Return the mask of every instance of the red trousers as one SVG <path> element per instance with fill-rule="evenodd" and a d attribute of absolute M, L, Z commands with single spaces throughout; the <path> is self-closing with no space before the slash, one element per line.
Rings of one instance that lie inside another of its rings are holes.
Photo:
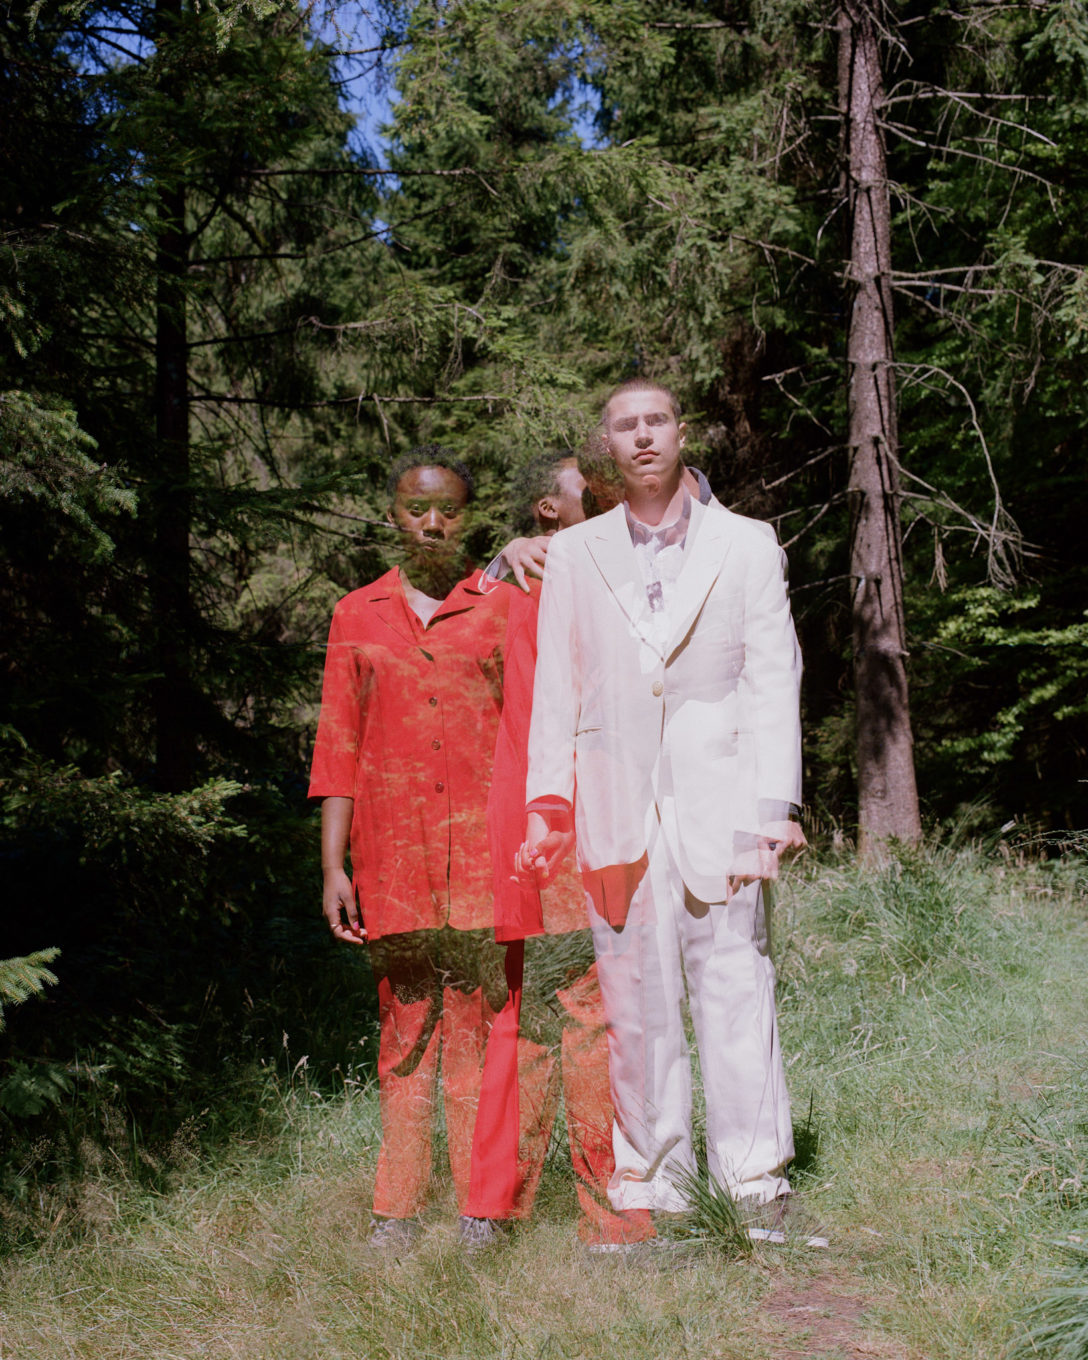
<path fill-rule="evenodd" d="M 427 1200 L 432 1168 L 432 1132 L 440 1061 L 450 1169 L 461 1213 L 467 1213 L 472 1143 L 488 1033 L 506 998 L 502 947 L 495 945 L 490 931 L 453 931 L 447 929 L 385 936 L 370 945 L 371 960 L 378 986 L 380 1027 L 378 1072 L 382 1136 L 374 1193 L 374 1213 L 383 1217 L 406 1218 L 418 1214 Z"/>
<path fill-rule="evenodd" d="M 506 946 L 507 1003 L 495 1018 L 488 1041 L 472 1155 L 471 1183 L 466 1213 L 478 1218 L 526 1218 L 531 1210 L 547 1154 L 561 1089 L 565 1106 L 568 1140 L 582 1216 L 578 1233 L 587 1242 L 639 1241 L 654 1234 L 648 1213 L 614 1211 L 609 1203 L 606 1190 L 615 1167 L 612 1142 L 613 1109 L 609 1089 L 608 1054 L 604 1014 L 595 963 L 538 1001 L 558 1003 L 563 1026 L 557 1043 L 538 1042 L 519 1032 L 522 1013 L 525 941 L 516 941 Z"/>

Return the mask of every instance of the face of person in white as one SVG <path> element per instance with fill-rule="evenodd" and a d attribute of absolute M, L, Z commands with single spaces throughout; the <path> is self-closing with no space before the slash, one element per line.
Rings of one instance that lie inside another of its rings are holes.
<path fill-rule="evenodd" d="M 667 393 L 653 389 L 620 393 L 611 399 L 605 413 L 605 436 L 608 449 L 623 478 L 629 500 L 636 503 L 646 498 L 657 499 L 664 493 L 668 499 L 677 491 L 683 471 L 682 454 L 686 424 L 677 420 Z"/>

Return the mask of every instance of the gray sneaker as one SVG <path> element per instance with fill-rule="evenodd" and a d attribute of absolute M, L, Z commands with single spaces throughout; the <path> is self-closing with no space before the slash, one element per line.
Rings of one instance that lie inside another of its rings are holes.
<path fill-rule="evenodd" d="M 505 1234 L 507 1225 L 504 1221 L 488 1218 L 481 1218 L 462 1215 L 459 1219 L 459 1242 L 462 1250 L 470 1254 L 485 1250 L 497 1244 Z"/>
<path fill-rule="evenodd" d="M 417 1243 L 422 1231 L 422 1225 L 418 1218 L 397 1219 L 374 1216 L 371 1220 L 368 1242 L 372 1248 L 395 1255 L 412 1250 Z"/>

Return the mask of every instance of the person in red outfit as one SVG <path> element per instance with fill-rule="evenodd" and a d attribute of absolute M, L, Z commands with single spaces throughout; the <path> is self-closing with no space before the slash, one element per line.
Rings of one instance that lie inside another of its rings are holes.
<path fill-rule="evenodd" d="M 474 492 L 471 474 L 447 449 L 428 444 L 400 458 L 391 469 L 389 521 L 401 531 L 404 563 L 337 602 L 329 634 L 320 716 L 311 773 L 310 796 L 322 799 L 323 911 L 334 938 L 368 948 L 378 987 L 380 1024 L 379 1077 L 382 1136 L 373 1200 L 372 1244 L 393 1249 L 409 1246 L 418 1233 L 431 1173 L 431 1132 L 440 1058 L 450 1166 L 461 1213 L 467 1210 L 472 1137 L 487 1033 L 507 998 L 503 953 L 493 940 L 492 888 L 485 822 L 488 782 L 502 702 L 501 651 L 506 629 L 506 591 L 485 598 L 472 577 L 462 579 L 466 510 Z M 350 847 L 351 876 L 344 870 Z"/>
<path fill-rule="evenodd" d="M 497 1236 L 499 1221 L 528 1217 L 538 1188 L 562 1089 L 570 1150 L 582 1215 L 578 1233 L 592 1252 L 654 1235 L 649 1214 L 619 1214 L 608 1204 L 607 1187 L 614 1170 L 607 1037 L 583 887 L 572 860 L 549 887 L 517 882 L 511 868 L 523 835 L 527 747 L 536 659 L 536 628 L 541 583 L 533 580 L 523 592 L 508 585 L 493 588 L 510 596 L 504 656 L 504 705 L 495 753 L 488 816 L 494 882 L 496 939 L 506 941 L 509 1000 L 494 1024 L 487 1047 L 483 1086 L 474 1140 L 468 1214 L 477 1220 L 471 1242 L 484 1247 Z M 556 452 L 531 459 L 520 481 L 524 525 L 546 535 L 584 519 L 582 495 L 586 485 L 574 458 Z"/>

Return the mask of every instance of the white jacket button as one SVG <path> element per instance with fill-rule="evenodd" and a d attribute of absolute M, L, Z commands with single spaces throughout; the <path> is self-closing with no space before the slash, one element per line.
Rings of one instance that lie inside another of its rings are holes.
<path fill-rule="evenodd" d="M 658 680 L 653 683 L 652 692 L 655 697 L 660 697 L 663 693 L 664 689 L 664 685 L 662 681 Z"/>

